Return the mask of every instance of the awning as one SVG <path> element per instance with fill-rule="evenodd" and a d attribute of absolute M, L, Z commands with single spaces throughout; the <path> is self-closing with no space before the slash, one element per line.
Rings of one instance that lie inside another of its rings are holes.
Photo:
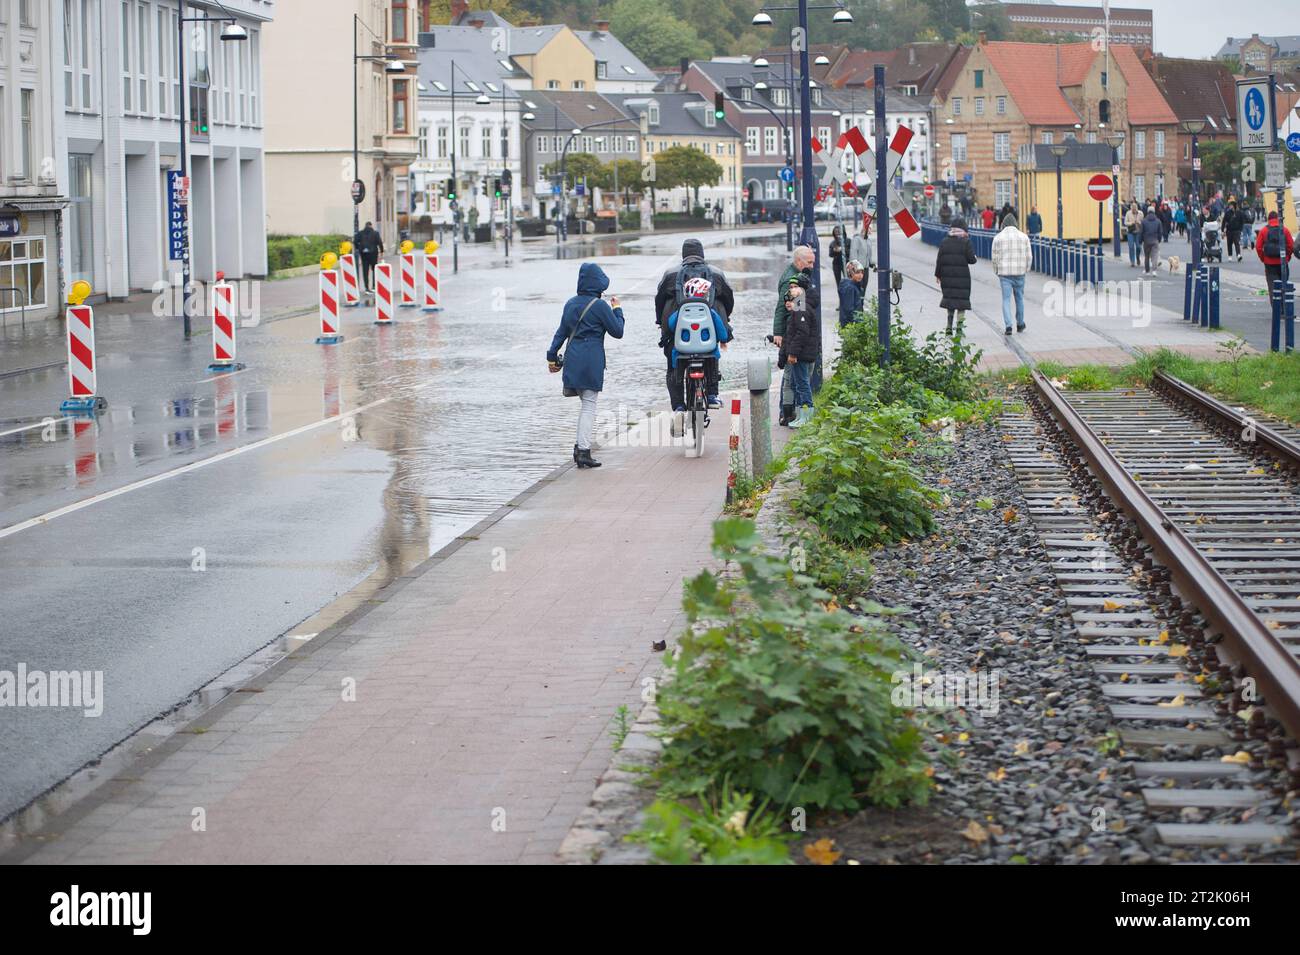
<path fill-rule="evenodd" d="M 0 205 L 0 216 L 7 212 L 12 213 L 47 212 L 64 210 L 69 204 L 69 198 L 62 196 L 42 196 L 40 197 L 8 197 Z"/>

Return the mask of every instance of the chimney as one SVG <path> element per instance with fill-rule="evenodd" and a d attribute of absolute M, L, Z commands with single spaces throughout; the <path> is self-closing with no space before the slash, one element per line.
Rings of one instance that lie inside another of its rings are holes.
<path fill-rule="evenodd" d="M 468 12 L 469 8 L 467 0 L 451 0 L 450 5 L 450 23 L 457 24 L 462 16 Z"/>
<path fill-rule="evenodd" d="M 606 19 L 596 19 L 594 22 L 594 27 L 596 32 L 609 32 L 610 21 Z"/>
<path fill-rule="evenodd" d="M 978 34 L 978 41 L 980 46 L 983 46 L 987 44 L 987 36 L 986 31 L 982 30 Z"/>
<path fill-rule="evenodd" d="M 909 45 L 908 50 L 908 62 L 909 66 L 915 66 L 917 62 L 917 57 L 916 50 L 914 46 Z"/>
<path fill-rule="evenodd" d="M 484 20 L 480 18 L 475 18 L 468 20 L 468 25 L 478 30 L 481 30 L 485 24 Z"/>
<path fill-rule="evenodd" d="M 520 28 L 531 27 L 539 26 L 540 20 L 530 18 L 521 20 L 519 24 Z"/>

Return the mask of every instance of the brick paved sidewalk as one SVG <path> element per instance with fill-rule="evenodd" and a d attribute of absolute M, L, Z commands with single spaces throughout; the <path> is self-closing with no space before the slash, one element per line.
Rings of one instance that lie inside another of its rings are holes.
<path fill-rule="evenodd" d="M 650 643 L 679 633 L 681 580 L 708 563 L 711 523 L 721 509 L 727 468 L 727 415 L 716 415 L 703 460 L 688 460 L 678 448 L 614 448 L 600 453 L 604 468 L 581 472 L 566 466 L 370 602 L 370 608 L 320 636 L 166 742 L 0 861 L 102 863 L 549 862 L 611 757 L 607 726 L 620 703 L 639 710 L 641 681 L 661 666 Z M 344 682 L 355 681 L 355 702 L 342 700 Z M 191 829 L 201 808 L 207 831 Z"/>

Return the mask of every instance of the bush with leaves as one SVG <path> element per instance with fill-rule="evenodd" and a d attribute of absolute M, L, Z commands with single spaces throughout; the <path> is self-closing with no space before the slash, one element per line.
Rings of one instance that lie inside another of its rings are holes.
<path fill-rule="evenodd" d="M 774 813 L 768 811 L 766 803 L 754 809 L 752 794 L 738 792 L 724 784 L 718 797 L 688 803 L 660 798 L 646 809 L 646 822 L 642 828 L 629 836 L 629 840 L 647 845 L 658 862 L 665 864 L 790 865 L 789 844 L 795 836 Z"/>
<path fill-rule="evenodd" d="M 885 609 L 864 603 L 864 616 L 849 613 L 786 561 L 764 554 L 752 522 L 732 518 L 714 523 L 714 554 L 739 570 L 735 578 L 704 571 L 686 583 L 683 601 L 689 623 L 657 699 L 666 743 L 657 772 L 663 796 L 704 795 L 727 784 L 770 801 L 781 815 L 790 806 L 851 811 L 865 801 L 887 806 L 926 800 L 929 790 L 921 732 L 908 713 L 891 704 L 891 677 L 910 664 L 910 657 L 878 619 Z"/>
<path fill-rule="evenodd" d="M 977 380 L 977 367 L 982 351 L 969 344 L 963 336 L 949 337 L 936 332 L 930 334 L 918 345 L 912 329 L 896 315 L 891 327 L 890 364 L 882 370 L 882 379 L 878 394 L 881 403 L 914 400 L 918 389 L 926 389 L 940 393 L 953 400 L 968 400 L 974 393 Z M 879 343 L 876 324 L 873 320 L 846 326 L 841 333 L 841 349 L 835 375 L 851 367 L 881 368 L 884 347 Z"/>

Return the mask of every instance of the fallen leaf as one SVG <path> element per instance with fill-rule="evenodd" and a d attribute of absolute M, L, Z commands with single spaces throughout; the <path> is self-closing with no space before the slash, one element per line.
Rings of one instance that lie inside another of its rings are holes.
<path fill-rule="evenodd" d="M 1221 762 L 1242 765 L 1246 765 L 1250 763 L 1251 757 L 1247 751 L 1239 751 L 1234 754 L 1221 757 Z"/>
<path fill-rule="evenodd" d="M 1021 740 L 1014 746 L 1014 754 L 1018 756 L 1024 756 L 1029 754 L 1030 750 L 1030 745 L 1028 740 Z"/>
<path fill-rule="evenodd" d="M 968 825 L 960 834 L 965 838 L 975 844 L 981 844 L 988 841 L 989 836 L 987 830 L 975 820 L 971 820 Z"/>
<path fill-rule="evenodd" d="M 834 850 L 832 840 L 828 838 L 823 838 L 804 848 L 804 854 L 809 861 L 816 865 L 832 865 L 842 856 L 842 852 Z"/>
<path fill-rule="evenodd" d="M 1186 702 L 1184 693 L 1176 696 L 1176 697 L 1169 701 L 1159 701 L 1156 706 L 1168 708 L 1184 707 Z"/>
<path fill-rule="evenodd" d="M 1115 611 L 1123 608 L 1125 604 L 1110 599 L 1106 599 L 1103 604 L 1103 609 L 1106 611 Z"/>
<path fill-rule="evenodd" d="M 1015 522 L 1018 518 L 1017 510 L 1013 507 L 1009 507 L 1003 512 L 1002 517 L 1004 523 L 1010 523 Z"/>
<path fill-rule="evenodd" d="M 1170 645 L 1168 655 L 1172 658 L 1182 658 L 1188 655 L 1189 649 L 1187 645 L 1175 643 Z"/>
<path fill-rule="evenodd" d="M 993 781 L 1002 781 L 1007 775 L 1005 767 L 999 767 L 996 771 L 987 773 L 988 778 Z"/>
<path fill-rule="evenodd" d="M 1168 644 L 1170 637 L 1168 630 L 1162 630 L 1159 635 L 1157 640 L 1158 644 Z"/>

